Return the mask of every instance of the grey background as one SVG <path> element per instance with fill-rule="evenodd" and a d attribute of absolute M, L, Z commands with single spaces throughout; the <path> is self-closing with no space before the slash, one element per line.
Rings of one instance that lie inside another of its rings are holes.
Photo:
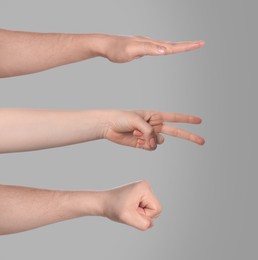
<path fill-rule="evenodd" d="M 103 32 L 113 34 L 134 34 L 175 41 L 204 39 L 206 43 L 205 49 L 167 57 L 146 58 L 122 65 L 112 64 L 101 58 L 59 68 L 38 74 L 0 80 L 0 107 L 22 107 L 68 109 L 114 108 L 119 109 L 153 109 L 196 114 L 203 118 L 203 125 L 184 127 L 205 136 L 207 142 L 204 147 L 173 138 L 167 138 L 165 144 L 153 153 L 119 146 L 103 141 L 43 151 L 0 155 L 0 183 L 60 189 L 104 189 L 140 179 L 148 179 L 165 210 L 152 230 L 143 232 L 100 218 L 85 218 L 69 221 L 14 235 L 0 237 L 0 259 L 101 259 L 106 257 L 114 259 L 257 259 L 257 161 L 257 61 L 257 15 L 254 1 L 149 1 L 99 1 L 88 1 L 84 0 L 64 1 L 0 0 L 0 27 L 21 30 L 49 32 Z"/>

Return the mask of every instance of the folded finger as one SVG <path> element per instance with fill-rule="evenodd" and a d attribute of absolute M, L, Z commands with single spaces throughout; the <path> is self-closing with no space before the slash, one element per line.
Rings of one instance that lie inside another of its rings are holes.
<path fill-rule="evenodd" d="M 136 129 L 135 131 L 134 129 L 133 135 L 137 137 L 139 137 L 143 136 L 143 133 Z"/>
<path fill-rule="evenodd" d="M 144 231 L 152 227 L 153 225 L 153 220 L 150 218 L 144 215 L 137 212 L 135 212 L 130 219 L 126 222 L 124 223 L 130 225 L 140 230 Z"/>
<path fill-rule="evenodd" d="M 165 139 L 161 134 L 157 134 L 157 143 L 158 145 L 163 144 Z"/>

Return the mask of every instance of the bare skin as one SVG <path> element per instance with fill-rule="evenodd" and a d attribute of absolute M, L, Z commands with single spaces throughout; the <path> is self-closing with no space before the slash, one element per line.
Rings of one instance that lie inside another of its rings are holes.
<path fill-rule="evenodd" d="M 187 131 L 168 124 L 166 123 L 178 123 L 197 124 L 201 123 L 201 119 L 195 116 L 173 113 L 168 113 L 156 111 L 140 110 L 133 111 L 113 110 L 60 111 L 50 110 L 14 109 L 0 109 L 0 153 L 18 152 L 44 149 L 74 144 L 101 139 L 105 139 L 121 145 L 129 146 L 149 150 L 155 150 L 159 144 L 164 143 L 164 138 L 162 134 L 178 137 L 195 143 L 200 145 L 204 144 L 204 139 L 197 135 Z"/>
<path fill-rule="evenodd" d="M 163 134 L 178 137 L 200 145 L 204 144 L 204 139 L 197 135 L 166 123 L 184 123 L 197 124 L 201 123 L 201 119 L 195 116 L 146 110 L 126 111 L 117 110 L 93 111 L 60 111 L 21 109 L 0 109 L 0 153 L 17 152 L 36 150 L 68 145 L 100 139 L 105 139 L 123 145 L 150 150 L 155 150 L 159 144 L 164 142 Z M 154 218 L 160 215 L 161 209 L 160 204 L 153 194 L 149 185 L 145 180 L 106 191 L 54 191 L 12 186 L 0 185 L 0 234 L 8 234 L 24 231 L 65 220 L 85 216 L 103 216 L 115 221 L 129 225 L 141 230 L 146 230 L 153 226 Z M 147 55 L 152 56 L 168 55 L 197 49 L 204 46 L 204 41 L 175 43 L 151 39 L 146 37 L 138 36 L 120 36 L 101 34 L 74 34 L 18 32 L 0 29 L 0 77 L 10 77 L 39 72 L 59 66 L 96 57 L 104 57 L 112 62 L 121 63 L 129 62 Z"/>
<path fill-rule="evenodd" d="M 140 36 L 122 36 L 102 34 L 75 34 L 53 33 L 38 33 L 14 31 L 0 29 L 0 77 L 9 77 L 39 72 L 59 66 L 84 60 L 95 57 L 104 57 L 112 62 L 121 63 L 129 62 L 136 59 L 147 55 L 152 56 L 168 55 L 197 49 L 204 46 L 204 41 L 195 41 L 175 43 L 166 41 L 162 41 Z"/>
<path fill-rule="evenodd" d="M 152 227 L 155 218 L 159 216 L 161 212 L 161 207 L 158 201 L 152 192 L 149 184 L 145 181 L 140 181 L 116 188 L 111 190 L 103 191 L 63 191 L 45 190 L 32 188 L 13 186 L 0 185 L 0 235 L 4 235 L 14 233 L 25 231 L 58 222 L 70 219 L 87 216 L 101 216 L 117 222 L 129 225 L 143 231 Z"/>

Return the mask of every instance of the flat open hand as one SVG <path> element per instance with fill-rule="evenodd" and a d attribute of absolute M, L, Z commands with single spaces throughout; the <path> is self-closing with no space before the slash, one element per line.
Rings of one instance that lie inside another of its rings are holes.
<path fill-rule="evenodd" d="M 155 40 L 147 37 L 139 36 L 125 36 L 105 35 L 101 45 L 102 52 L 100 55 L 108 59 L 113 62 L 120 63 L 128 62 L 130 61 L 147 55 L 152 56 L 166 55 L 178 53 L 193 50 L 200 48 L 204 46 L 204 41 L 174 42 L 176 43 L 165 41 Z"/>
<path fill-rule="evenodd" d="M 164 138 L 162 134 L 178 137 L 195 143 L 201 145 L 205 142 L 203 138 L 197 135 L 180 128 L 166 124 L 166 122 L 176 123 L 201 124 L 201 119 L 195 116 L 175 113 L 168 113 L 164 112 L 143 110 L 129 111 L 119 111 L 110 111 L 106 119 L 108 122 L 104 131 L 104 138 L 116 143 L 133 147 L 146 149 L 147 150 L 156 150 L 157 144 L 161 144 L 164 142 Z"/>

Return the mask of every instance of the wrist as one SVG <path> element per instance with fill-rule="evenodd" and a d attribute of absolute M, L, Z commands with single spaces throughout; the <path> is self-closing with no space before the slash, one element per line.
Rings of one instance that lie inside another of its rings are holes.
<path fill-rule="evenodd" d="M 78 112 L 81 128 L 81 135 L 82 135 L 81 139 L 84 141 L 96 140 L 103 139 L 105 138 L 105 134 L 107 127 L 107 111 L 103 110 L 83 110 Z"/>
<path fill-rule="evenodd" d="M 117 110 L 98 110 L 96 111 L 92 111 L 94 115 L 94 117 L 96 121 L 95 127 L 96 129 L 95 131 L 97 135 L 97 139 L 107 139 L 107 133 L 114 123 L 116 121 L 115 118 L 117 114 Z"/>
<path fill-rule="evenodd" d="M 105 205 L 106 197 L 105 192 L 101 191 L 85 191 L 87 192 L 83 192 L 84 199 L 83 204 L 84 215 L 87 216 L 101 216 L 103 217 L 105 213 Z"/>
<path fill-rule="evenodd" d="M 85 34 L 84 36 L 83 34 L 84 40 L 84 45 L 87 50 L 90 54 L 90 57 L 105 57 L 106 55 L 106 48 L 108 40 L 110 37 L 109 35 L 103 34 Z"/>
<path fill-rule="evenodd" d="M 100 191 L 71 191 L 67 192 L 64 192 L 65 201 L 63 204 L 63 209 L 65 212 L 69 212 L 70 217 L 69 218 L 79 217 L 90 216 L 104 216 L 104 212 L 105 196 L 104 192 Z"/>

